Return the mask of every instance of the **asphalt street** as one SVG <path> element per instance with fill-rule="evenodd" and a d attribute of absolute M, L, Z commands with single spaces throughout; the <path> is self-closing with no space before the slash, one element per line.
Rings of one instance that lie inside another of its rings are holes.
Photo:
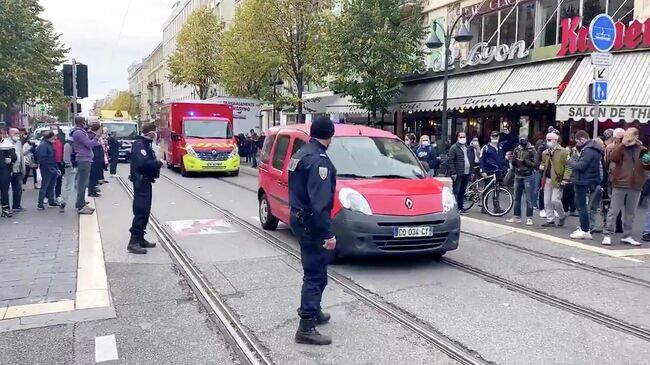
<path fill-rule="evenodd" d="M 274 364 L 444 364 L 456 362 L 425 339 L 330 280 L 322 305 L 334 318 L 320 330 L 335 340 L 330 347 L 312 347 L 293 343 L 301 281 L 301 263 L 228 217 L 182 190 L 177 184 L 257 227 L 257 176 L 242 174 L 238 177 L 209 176 L 182 178 L 176 171 L 163 169 L 163 177 L 154 184 L 153 214 L 183 251 Z M 544 302 L 529 295 L 431 258 L 352 259 L 330 266 L 330 273 L 346 278 L 386 304 L 450 340 L 485 363 L 506 364 L 650 364 L 650 347 L 648 340 L 605 325 L 593 319 Z M 241 363 L 228 336 L 199 301 L 164 248 L 159 245 L 144 256 L 129 255 L 126 251 L 131 214 L 131 200 L 117 181 L 112 179 L 96 202 L 110 292 L 117 318 L 0 333 L 0 364 L 86 364 L 98 361 L 97 338 L 115 336 L 117 359 L 106 363 L 145 364 L 211 363 L 220 364 Z M 500 228 L 464 221 L 460 247 L 446 257 L 531 289 L 606 315 L 642 329 L 650 329 L 650 267 L 647 256 L 639 256 L 633 261 L 538 238 Z M 283 223 L 272 235 L 297 250 L 298 243 Z M 126 176 L 128 167 L 121 164 L 119 172 Z M 157 240 L 150 228 L 150 239 Z"/>

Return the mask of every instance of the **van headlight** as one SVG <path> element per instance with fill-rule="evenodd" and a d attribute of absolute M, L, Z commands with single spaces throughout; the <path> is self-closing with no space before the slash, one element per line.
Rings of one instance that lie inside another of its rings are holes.
<path fill-rule="evenodd" d="M 190 144 L 186 144 L 186 148 L 187 154 L 193 157 L 198 158 L 198 156 L 196 152 L 195 152 L 193 148 Z"/>
<path fill-rule="evenodd" d="M 344 208 L 349 210 L 354 211 L 360 212 L 366 215 L 372 215 L 371 209 L 367 201 L 364 196 L 357 191 L 353 189 L 349 188 L 342 188 L 339 193 L 339 200 L 341 204 Z"/>
<path fill-rule="evenodd" d="M 229 158 L 233 158 L 238 156 L 238 147 L 235 146 L 232 150 L 229 155 Z"/>
<path fill-rule="evenodd" d="M 456 198 L 453 193 L 451 189 L 448 187 L 443 187 L 442 194 L 442 200 L 443 210 L 445 213 L 450 211 L 454 209 L 457 205 Z"/>

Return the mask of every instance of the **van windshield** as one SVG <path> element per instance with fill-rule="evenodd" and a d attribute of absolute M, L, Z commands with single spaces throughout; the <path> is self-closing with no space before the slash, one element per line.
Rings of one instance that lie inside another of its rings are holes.
<path fill-rule="evenodd" d="M 201 138 L 224 139 L 229 139 L 233 137 L 229 122 L 225 120 L 199 120 L 193 119 L 184 121 L 184 136 L 187 138 Z"/>
<path fill-rule="evenodd" d="M 100 124 L 104 127 L 107 128 L 108 132 L 113 134 L 116 139 L 127 140 L 135 140 L 139 133 L 138 125 L 134 123 L 105 123 Z"/>
<path fill-rule="evenodd" d="M 337 170 L 337 176 L 344 178 L 389 178 L 422 179 L 426 174 L 419 162 L 407 146 L 400 139 L 384 138 L 377 138 L 361 136 L 353 137 L 334 137 L 327 151 L 329 156 Z"/>

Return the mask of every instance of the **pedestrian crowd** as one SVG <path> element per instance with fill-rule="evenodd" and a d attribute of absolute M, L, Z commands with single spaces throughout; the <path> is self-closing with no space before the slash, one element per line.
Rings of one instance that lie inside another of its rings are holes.
<path fill-rule="evenodd" d="M 254 129 L 251 129 L 249 133 L 245 134 L 241 133 L 235 137 L 240 156 L 245 159 L 245 163 L 251 163 L 253 167 L 257 167 L 257 156 L 263 145 L 265 138 L 264 132 L 258 135 Z"/>
<path fill-rule="evenodd" d="M 53 125 L 36 140 L 31 137 L 27 130 L 18 128 L 0 129 L 0 200 L 2 217 L 12 217 L 14 213 L 23 211 L 22 195 L 29 178 L 33 177 L 34 189 L 38 189 L 37 210 L 45 210 L 46 206 L 59 208 L 59 212 L 64 212 L 67 205 L 74 203 L 78 214 L 92 214 L 95 210 L 87 205 L 86 194 L 91 197 L 99 197 L 101 193 L 99 186 L 108 182 L 103 174 L 110 168 L 110 176 L 116 176 L 116 168 L 119 155 L 119 142 L 98 124 L 88 125 L 84 117 L 76 117 L 75 126 L 67 136 L 57 125 Z"/>
<path fill-rule="evenodd" d="M 514 187 L 514 215 L 505 221 L 511 224 L 534 225 L 533 216 L 536 209 L 545 221 L 541 226 L 545 228 L 563 227 L 569 215 L 579 217 L 579 225 L 569 238 L 593 240 L 595 233 L 602 233 L 602 245 L 611 245 L 613 235 L 621 233 L 620 242 L 636 246 L 642 244 L 633 237 L 633 226 L 642 197 L 650 200 L 650 151 L 641 143 L 639 130 L 633 127 L 627 128 L 608 129 L 598 138 L 592 139 L 586 131 L 580 130 L 575 133 L 572 140 L 563 148 L 561 134 L 555 127 L 550 127 L 547 134 L 539 133 L 531 144 L 526 130 L 518 139 L 513 138 L 509 129 L 491 132 L 489 141 L 481 147 L 477 136 L 468 141 L 465 132 L 458 132 L 456 141 L 447 152 L 447 174 L 452 177 L 454 193 L 460 214 L 466 214 L 463 204 L 465 193 L 469 184 L 474 180 L 494 174 L 503 185 Z M 406 134 L 405 142 L 434 177 L 443 159 L 431 145 L 429 136 L 421 136 L 419 144 L 414 134 Z M 650 209 L 647 210 L 641 240 L 650 242 Z M 522 200 L 526 203 L 525 209 L 522 213 Z"/>

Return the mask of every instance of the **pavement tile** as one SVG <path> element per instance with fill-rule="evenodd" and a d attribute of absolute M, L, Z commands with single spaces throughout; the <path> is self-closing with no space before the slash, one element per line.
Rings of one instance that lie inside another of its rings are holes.
<path fill-rule="evenodd" d="M 74 294 L 62 295 L 62 293 L 74 292 L 76 281 L 78 238 L 78 216 L 71 211 L 61 215 L 57 210 L 50 209 L 43 212 L 32 210 L 16 214 L 13 219 L 17 224 L 3 225 L 2 234 L 3 239 L 0 243 L 0 302 L 36 303 L 62 299 L 74 299 Z M 27 188 L 23 194 L 24 206 L 36 206 L 37 191 Z"/>

